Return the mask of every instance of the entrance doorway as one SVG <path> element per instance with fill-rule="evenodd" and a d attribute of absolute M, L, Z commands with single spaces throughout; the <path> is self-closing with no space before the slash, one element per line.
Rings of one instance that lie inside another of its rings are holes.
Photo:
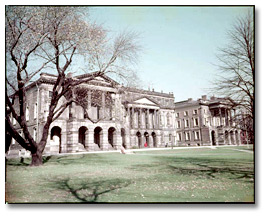
<path fill-rule="evenodd" d="M 101 141 L 100 140 L 102 132 L 102 128 L 100 127 L 96 127 L 94 130 L 94 143 L 97 144 L 100 148 L 100 143 Z"/>
<path fill-rule="evenodd" d="M 88 129 L 84 126 L 83 126 L 79 128 L 79 132 L 78 141 L 80 143 L 85 147 L 86 139 L 86 132 Z"/>
<path fill-rule="evenodd" d="M 216 142 L 215 131 L 212 131 L 211 133 L 212 141 L 212 145 L 216 145 Z"/>
<path fill-rule="evenodd" d="M 53 144 L 58 146 L 59 148 L 59 153 L 61 153 L 61 128 L 58 126 L 54 126 L 51 130 L 51 139 L 53 142 Z"/>

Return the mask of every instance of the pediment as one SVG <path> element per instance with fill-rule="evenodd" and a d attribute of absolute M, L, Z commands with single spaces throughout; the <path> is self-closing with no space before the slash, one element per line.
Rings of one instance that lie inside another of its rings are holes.
<path fill-rule="evenodd" d="M 100 83 L 106 85 L 110 85 L 115 84 L 113 85 L 118 85 L 118 83 L 111 78 L 105 75 L 100 75 L 102 76 L 97 76 L 93 79 L 90 81 L 89 82 L 89 83 L 93 82 Z M 88 77 L 92 77 L 93 75 L 93 73 L 85 73 L 87 74 L 80 75 L 75 78 L 82 79 L 87 79 Z"/>
<path fill-rule="evenodd" d="M 104 78 L 100 76 L 97 77 L 96 76 L 94 80 L 101 81 L 105 82 L 106 81 L 105 78 Z"/>
<path fill-rule="evenodd" d="M 149 99 L 145 97 L 138 99 L 134 101 L 133 102 L 133 103 L 138 104 L 143 104 L 156 106 L 158 105 Z"/>

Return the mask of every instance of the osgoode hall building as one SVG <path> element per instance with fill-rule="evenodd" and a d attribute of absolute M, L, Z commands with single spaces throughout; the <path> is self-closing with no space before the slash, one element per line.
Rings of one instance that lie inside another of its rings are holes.
<path fill-rule="evenodd" d="M 44 154 L 50 154 L 65 153 L 85 151 L 100 151 L 117 150 L 123 147 L 127 149 L 144 148 L 147 142 L 147 148 L 154 148 L 174 146 L 227 145 L 236 145 L 242 143 L 242 134 L 245 134 L 231 121 L 233 111 L 226 104 L 225 99 L 212 97 L 208 100 L 206 96 L 202 96 L 202 98 L 195 101 L 191 99 L 175 103 L 173 93 L 166 93 L 125 87 L 110 78 L 106 76 L 100 76 L 88 82 L 79 85 L 68 94 L 75 98 L 83 93 L 83 98 L 78 99 L 87 111 L 89 116 L 93 121 L 87 119 L 82 107 L 73 103 L 51 124 Z M 27 94 L 26 118 L 29 130 L 34 139 L 38 141 L 41 137 L 44 124 L 48 115 L 48 111 L 53 89 L 54 83 L 57 77 L 54 75 L 42 73 L 37 81 L 32 83 L 26 88 Z M 7 156 L 22 156 L 28 154 L 13 138 L 7 141 L 10 146 Z M 85 74 L 78 76 L 67 75 L 74 80 L 86 79 L 92 74 Z M 23 137 L 23 133 L 15 119 L 11 118 L 14 126 Z M 58 105 L 60 106 L 66 102 L 67 96 L 60 98 Z"/>
<path fill-rule="evenodd" d="M 107 76 L 100 76 L 76 87 L 72 92 L 73 98 L 76 98 L 76 94 L 86 92 L 83 99 L 79 100 L 84 104 L 89 116 L 93 121 L 86 118 L 82 107 L 73 103 L 51 124 L 48 138 L 44 153 L 49 154 L 74 152 L 85 151 L 113 150 L 120 149 L 122 145 L 125 149 L 139 148 L 143 148 L 147 142 L 147 148 L 160 147 L 167 145 L 175 145 L 176 133 L 175 125 L 174 98 L 172 93 L 167 94 L 159 92 L 124 87 Z M 54 75 L 42 73 L 39 79 L 27 87 L 27 95 L 26 118 L 29 130 L 35 139 L 40 139 L 47 116 L 54 83 L 57 77 Z M 15 154 L 19 151 L 22 156 L 26 151 L 20 147 L 13 138 L 8 154 Z M 87 79 L 91 74 L 86 74 L 73 77 L 73 80 Z M 19 131 L 23 136 L 22 130 L 13 118 L 13 124 Z M 66 101 L 66 97 L 62 97 L 59 101 L 58 105 L 60 106 Z"/>

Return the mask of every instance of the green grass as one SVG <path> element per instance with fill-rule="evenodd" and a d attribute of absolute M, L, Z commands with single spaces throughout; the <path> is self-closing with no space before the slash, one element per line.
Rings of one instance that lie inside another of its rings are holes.
<path fill-rule="evenodd" d="M 18 159 L 9 159 L 6 166 L 6 199 L 8 203 L 40 202 L 44 203 L 69 202 L 101 202 L 112 203 L 179 202 L 254 202 L 254 171 L 253 154 L 249 151 L 245 151 L 240 147 L 211 149 L 207 148 L 153 151 L 142 151 L 132 154 L 108 153 L 45 157 L 43 167 L 29 167 L 30 159 L 25 159 L 23 163 Z"/>

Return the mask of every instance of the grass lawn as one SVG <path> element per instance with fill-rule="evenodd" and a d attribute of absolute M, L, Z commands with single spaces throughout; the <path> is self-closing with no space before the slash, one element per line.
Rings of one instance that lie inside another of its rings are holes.
<path fill-rule="evenodd" d="M 22 162 L 18 159 L 9 159 L 6 166 L 6 202 L 11 203 L 40 202 L 44 203 L 71 202 L 96 202 L 115 203 L 174 202 L 254 202 L 254 171 L 253 152 L 242 147 L 221 147 L 216 149 L 205 148 L 191 149 L 172 149 L 156 151 L 140 151 L 133 154 L 107 153 L 44 157 L 44 165 L 40 167 L 27 167 L 31 159 L 26 159 Z"/>

